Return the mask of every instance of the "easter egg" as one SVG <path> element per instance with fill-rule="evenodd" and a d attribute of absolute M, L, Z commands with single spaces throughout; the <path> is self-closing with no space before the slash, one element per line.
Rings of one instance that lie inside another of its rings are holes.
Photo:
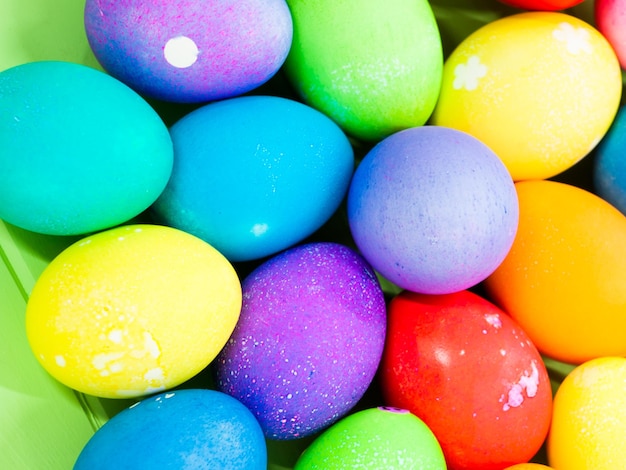
<path fill-rule="evenodd" d="M 513 181 L 499 158 L 486 146 L 471 135 L 453 129 L 436 126 L 423 126 L 398 132 L 378 143 L 359 164 L 349 188 L 347 203 L 349 225 L 355 242 L 362 254 L 380 274 L 403 289 L 430 294 L 450 293 L 473 286 L 492 273 L 508 252 L 516 232 L 518 214 L 517 201 Z"/>
<path fill-rule="evenodd" d="M 542 11 L 558 11 L 568 9 L 582 3 L 583 0 L 499 0 L 505 4 L 520 9 Z"/>
<path fill-rule="evenodd" d="M 613 205 L 626 216 L 626 108 L 621 107 L 613 123 L 608 132 L 596 149 L 593 170 L 593 188 L 595 193 Z"/>
<path fill-rule="evenodd" d="M 388 309 L 388 334 L 380 369 L 380 382 L 385 404 L 409 410 L 424 421 L 434 434 L 441 445 L 449 470 L 500 470 L 509 465 L 528 461 L 537 453 L 546 438 L 552 412 L 552 392 L 546 368 L 539 353 L 523 330 L 511 317 L 487 300 L 469 291 L 443 295 L 425 295 L 404 291 L 392 299 Z"/>
<path fill-rule="evenodd" d="M 84 0 L 57 0 L 53 2 L 46 0 L 2 0 L 0 19 L 0 71 L 26 63 L 45 60 L 67 61 L 97 67 L 98 63 L 91 50 L 86 37 L 83 20 Z"/>
<path fill-rule="evenodd" d="M 379 363 L 385 337 L 386 320 L 384 296 L 374 272 L 361 256 L 348 247 L 336 243 L 316 242 L 291 248 L 267 260 L 245 278 L 242 285 L 243 301 L 241 315 L 234 332 L 215 362 L 217 388 L 243 402 L 259 421 L 266 437 L 275 440 L 288 440 L 309 436 L 340 419 L 359 401 L 372 381 Z"/>
<path fill-rule="evenodd" d="M 218 251 L 198 238 L 176 229 L 154 225 L 127 225 L 104 231 L 77 241 L 54 258 L 38 279 L 29 298 L 26 311 L 26 327 L 29 343 L 36 358 L 52 376 L 73 389 L 99 397 L 120 398 L 142 396 L 179 385 L 205 368 L 215 357 L 228 339 L 237 321 L 241 304 L 241 286 L 233 267 Z"/>
<path fill-rule="evenodd" d="M 593 4 L 594 17 L 598 30 L 604 35 L 615 51 L 622 68 L 626 70 L 626 2 L 623 0 L 596 0 Z"/>
<path fill-rule="evenodd" d="M 550 470 L 554 468 L 549 466 L 537 463 L 519 463 L 521 464 L 516 464 L 505 468 L 504 470 Z"/>
<path fill-rule="evenodd" d="M 146 210 L 162 192 L 171 174 L 173 161 L 173 147 L 167 128 L 156 112 L 135 92 L 109 75 L 86 66 L 66 62 L 46 61 L 15 66 L 0 73 L 0 219 L 27 230 L 52 235 L 78 235 L 113 227 L 129 220 Z"/>
<path fill-rule="evenodd" d="M 594 28 L 579 18 L 562 13 L 541 11 L 515 14 L 486 24 L 462 41 L 445 62 L 441 92 L 432 120 L 432 124 L 452 127 L 469 133 L 484 142 L 502 159 L 514 180 L 546 179 L 565 171 L 587 155 L 604 136 L 616 114 L 620 102 L 622 87 L 620 67 L 615 53 L 606 39 Z"/>
<path fill-rule="evenodd" d="M 286 76 L 305 102 L 322 111 L 334 120 L 349 134 L 359 139 L 375 141 L 399 130 L 424 124 L 431 115 L 439 94 L 443 62 L 441 39 L 430 4 L 424 0 L 390 0 L 383 3 L 376 2 L 319 0 L 311 1 L 288 0 L 294 23 L 293 43 L 284 67 Z"/>
<path fill-rule="evenodd" d="M 551 466 L 560 470 L 583 470 L 620 468 L 624 465 L 623 439 L 626 432 L 626 397 L 624 393 L 624 384 L 626 380 L 626 360 L 622 357 L 601 357 L 582 363 L 565 378 L 556 393 L 554 400 L 554 412 L 547 444 L 548 459 Z"/>
<path fill-rule="evenodd" d="M 446 465 L 440 445 L 430 429 L 426 426 L 424 422 L 407 410 L 381 407 L 362 410 L 343 418 L 319 435 L 299 458 L 293 470 L 372 469 L 403 470 L 410 468 L 424 470 L 446 470 Z"/>
<path fill-rule="evenodd" d="M 245 261 L 272 255 L 308 237 L 325 223 L 339 207 L 347 191 L 354 168 L 354 155 L 349 140 L 336 124 L 317 110 L 293 100 L 270 96 L 248 96 L 234 98 L 206 105 L 188 114 L 173 125 L 171 129 L 175 157 L 172 175 L 164 191 L 152 208 L 158 221 L 196 235 L 211 244 L 231 261 Z"/>
<path fill-rule="evenodd" d="M 206 102 L 243 94 L 261 85 L 271 78 L 283 64 L 291 45 L 293 28 L 290 12 L 284 0 L 243 0 L 200 1 L 178 0 L 165 2 L 152 0 L 86 0 L 84 13 L 85 27 L 90 46 L 104 69 L 143 95 L 174 102 Z"/>
<path fill-rule="evenodd" d="M 232 397 L 214 390 L 200 389 L 185 389 L 160 394 L 142 400 L 112 417 L 90 438 L 75 462 L 73 470 L 116 470 L 125 468 L 142 469 L 178 469 L 265 470 L 267 466 L 267 450 L 260 426 L 248 409 Z"/>
<path fill-rule="evenodd" d="M 511 250 L 502 263 L 484 284 L 489 297 L 520 323 L 538 349 L 547 356 L 567 363 L 576 364 L 599 356 L 626 355 L 626 217 L 610 204 L 591 192 L 565 183 L 537 180 L 516 183 L 520 209 L 519 229 Z"/>

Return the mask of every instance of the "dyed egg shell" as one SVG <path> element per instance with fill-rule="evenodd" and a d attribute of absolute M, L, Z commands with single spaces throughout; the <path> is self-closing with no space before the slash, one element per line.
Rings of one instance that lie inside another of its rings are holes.
<path fill-rule="evenodd" d="M 267 260 L 243 281 L 243 305 L 240 319 L 232 336 L 214 363 L 218 389 L 242 401 L 256 415 L 267 438 L 278 440 L 294 439 L 311 435 L 341 418 L 359 401 L 372 381 L 380 360 L 385 337 L 386 318 L 384 296 L 374 272 L 358 254 L 343 245 L 319 242 L 295 247 Z"/>
<path fill-rule="evenodd" d="M 293 28 L 290 12 L 284 0 L 232 0 L 210 1 L 177 0 L 165 2 L 153 0 L 87 0 L 84 14 L 85 26 L 89 43 L 97 59 L 108 72 L 144 95 L 171 102 L 206 102 L 242 94 L 259 86 L 271 78 L 283 64 L 291 45 Z"/>
<path fill-rule="evenodd" d="M 505 4 L 520 9 L 542 11 L 558 11 L 570 8 L 582 3 L 583 0 L 499 0 Z"/>
<path fill-rule="evenodd" d="M 602 357 L 585 362 L 572 371 L 563 381 L 555 395 L 553 419 L 547 443 L 548 458 L 550 465 L 557 469 L 580 470 L 619 468 L 623 465 L 624 459 L 623 445 L 626 432 L 626 396 L 623 391 L 626 380 L 626 360 L 622 357 Z"/>
<path fill-rule="evenodd" d="M 543 179 L 556 175 L 571 167 L 589 153 L 603 137 L 615 116 L 620 102 L 622 87 L 620 67 L 615 53 L 605 38 L 589 24 L 573 16 L 555 12 L 530 12 L 516 14 L 488 23 L 463 40 L 448 58 L 444 66 L 442 89 L 432 120 L 433 124 L 447 126 L 468 132 L 488 145 L 504 162 L 514 180 Z"/>
<path fill-rule="evenodd" d="M 519 463 L 521 464 L 516 464 L 508 467 L 503 470 L 553 470 L 553 467 L 548 466 L 546 465 L 535 463 Z"/>
<path fill-rule="evenodd" d="M 354 168 L 354 154 L 349 141 L 338 126 L 322 113 L 296 101 L 272 96 L 249 96 L 235 98 L 203 106 L 182 118 L 171 129 L 175 155 L 173 172 L 167 187 L 153 206 L 153 211 L 159 221 L 191 233 L 207 241 L 232 261 L 244 261 L 268 256 L 299 242 L 322 226 L 339 207 L 347 191 Z"/>
<path fill-rule="evenodd" d="M 367 469 L 371 468 L 393 470 L 403 470 L 409 468 L 424 470 L 446 470 L 446 465 L 440 445 L 430 429 L 426 426 L 424 422 L 407 410 L 380 407 L 363 410 L 345 417 L 333 425 L 314 440 L 297 461 L 294 470 L 314 470 Z"/>
<path fill-rule="evenodd" d="M 383 140 L 368 153 L 356 170 L 348 194 L 348 217 L 352 236 L 362 254 L 380 274 L 403 289 L 430 294 L 450 293 L 473 286 L 491 274 L 504 258 L 513 242 L 517 225 L 518 210 L 514 184 L 502 162 L 487 146 L 468 134 L 452 129 L 433 126 L 424 126 L 399 132 Z"/>
<path fill-rule="evenodd" d="M 622 68 L 626 70 L 626 1 L 622 0 L 596 0 L 593 5 L 594 11 L 594 17 L 598 30 L 604 35 L 615 51 Z"/>
<path fill-rule="evenodd" d="M 399 130 L 424 124 L 431 115 L 439 94 L 443 62 L 442 44 L 435 18 L 428 2 L 421 0 L 389 0 L 383 3 L 377 2 L 319 0 L 307 2 L 288 0 L 294 23 L 294 39 L 284 69 L 289 80 L 306 102 L 331 117 L 349 134 L 363 140 L 376 141 Z"/>
<path fill-rule="evenodd" d="M 614 122 L 596 150 L 593 171 L 593 180 L 595 193 L 613 205 L 626 215 L 626 108 L 621 107 Z"/>
<path fill-rule="evenodd" d="M 52 235 L 77 235 L 113 227 L 133 218 L 148 208 L 162 192 L 172 172 L 173 148 L 167 128 L 156 112 L 139 95 L 122 83 L 104 73 L 82 65 L 65 62 L 45 61 L 16 66 L 0 73 L 0 219 L 27 230 Z"/>
<path fill-rule="evenodd" d="M 73 470 L 115 470 L 123 468 L 144 469 L 196 469 L 265 470 L 267 466 L 267 450 L 263 434 L 258 423 L 248 409 L 232 397 L 216 391 L 203 389 L 184 389 L 160 394 L 143 400 L 115 415 L 100 428 L 86 444 L 75 463 Z"/>
<path fill-rule="evenodd" d="M 215 357 L 228 339 L 237 321 L 241 304 L 241 288 L 237 275 L 228 261 L 211 246 L 191 235 L 173 228 L 151 225 L 129 225 L 101 232 L 76 242 L 52 260 L 35 284 L 26 308 L 26 325 L 28 340 L 35 356 L 46 370 L 59 381 L 76 390 L 100 397 L 119 398 L 142 396 L 179 385 L 205 368 Z"/>
<path fill-rule="evenodd" d="M 516 183 L 520 209 L 519 229 L 511 250 L 502 263 L 484 284 L 490 298 L 520 323 L 540 351 L 551 358 L 568 363 L 575 364 L 597 357 L 626 354 L 626 228 L 626 217 L 607 202 L 590 192 L 571 185 L 550 181 L 529 181 Z"/>
<path fill-rule="evenodd" d="M 450 470 L 500 470 L 506 466 L 530 460 L 542 446 L 549 428 L 552 408 L 552 391 L 547 371 L 539 353 L 521 327 L 503 311 L 477 294 L 467 291 L 444 295 L 422 295 L 405 291 L 394 298 L 388 308 L 388 334 L 380 369 L 381 390 L 386 404 L 409 410 L 424 421 L 435 435 L 441 446 Z"/>

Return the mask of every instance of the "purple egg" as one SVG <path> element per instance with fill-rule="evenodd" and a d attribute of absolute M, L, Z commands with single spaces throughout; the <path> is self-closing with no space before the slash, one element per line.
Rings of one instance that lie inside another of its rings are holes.
<path fill-rule="evenodd" d="M 240 319 L 231 338 L 214 363 L 218 389 L 236 398 L 247 406 L 257 418 L 267 438 L 278 440 L 296 439 L 310 435 L 342 418 L 358 402 L 372 382 L 382 354 L 386 329 L 386 308 L 383 293 L 375 273 L 364 259 L 352 249 L 339 244 L 318 242 L 295 247 L 271 258 L 246 277 L 243 283 L 243 304 Z"/>
<path fill-rule="evenodd" d="M 437 126 L 423 126 L 398 132 L 378 143 L 366 156 L 357 168 L 348 193 L 348 219 L 353 238 L 362 255 L 382 276 L 403 289 L 426 294 L 442 294 L 460 291 L 480 283 L 498 267 L 510 250 L 517 230 L 519 209 L 514 183 L 503 163 L 493 151 L 476 138 L 458 130 Z"/>
<path fill-rule="evenodd" d="M 293 34 L 293 25 L 290 12 L 285 0 L 172 0 L 168 1 L 146 0 L 86 0 L 84 19 L 88 41 L 97 59 L 106 71 L 144 96 L 174 102 L 200 103 L 240 95 L 257 87 L 269 80 L 283 64 L 289 51 Z"/>

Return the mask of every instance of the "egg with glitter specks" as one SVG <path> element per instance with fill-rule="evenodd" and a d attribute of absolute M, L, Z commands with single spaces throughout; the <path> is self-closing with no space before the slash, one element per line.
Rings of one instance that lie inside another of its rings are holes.
<path fill-rule="evenodd" d="M 618 109 L 622 91 L 622 78 L 617 56 L 606 38 L 595 28 L 581 19 L 564 13 L 551 11 L 535 11 L 509 15 L 484 25 L 463 40 L 449 56 L 445 62 L 440 96 L 432 116 L 432 124 L 446 126 L 465 131 L 482 140 L 502 159 L 515 181 L 550 178 L 568 169 L 590 153 L 606 133 Z"/>
<path fill-rule="evenodd" d="M 368 153 L 357 168 L 348 193 L 348 216 L 351 233 L 361 253 L 383 277 L 404 289 L 429 294 L 451 293 L 476 285 L 494 271 L 507 254 L 514 240 L 518 221 L 518 203 L 513 181 L 498 156 L 483 143 L 465 132 L 438 126 L 423 126 L 402 131 L 383 140 Z"/>
<path fill-rule="evenodd" d="M 170 102 L 205 102 L 239 95 L 254 89 L 269 80 L 283 64 L 291 46 L 293 31 L 291 14 L 284 0 L 202 1 L 177 0 L 165 2 L 152 0 L 87 0 L 84 12 L 84 20 L 88 41 L 95 56 L 105 70 L 143 95 Z"/>
<path fill-rule="evenodd" d="M 329 242 L 314 242 L 292 248 L 267 260 L 243 280 L 243 305 L 239 321 L 231 337 L 214 363 L 218 389 L 242 401 L 253 413 L 260 423 L 266 437 L 273 440 L 288 440 L 309 436 L 332 424 L 348 413 L 360 399 L 373 380 L 382 354 L 386 330 L 386 308 L 383 293 L 374 271 L 360 255 L 347 246 Z"/>
<path fill-rule="evenodd" d="M 192 469 L 267 470 L 267 452 L 265 440 L 258 424 L 247 408 L 230 396 L 213 390 L 201 389 L 183 389 L 162 393 L 142 400 L 112 417 L 89 439 L 76 460 L 73 470 L 162 469 Z"/>

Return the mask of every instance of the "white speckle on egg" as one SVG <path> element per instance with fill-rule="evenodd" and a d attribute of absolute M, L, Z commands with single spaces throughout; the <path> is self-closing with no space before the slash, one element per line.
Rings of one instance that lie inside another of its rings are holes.
<path fill-rule="evenodd" d="M 199 54 L 199 50 L 195 42 L 191 38 L 184 36 L 178 36 L 168 40 L 164 47 L 163 53 L 166 61 L 171 65 L 177 68 L 187 68 L 193 65 L 197 60 Z"/>
<path fill-rule="evenodd" d="M 149 381 L 153 381 L 151 380 L 162 382 L 164 381 L 164 373 L 162 369 L 160 368 L 155 368 L 148 370 L 144 375 L 144 379 L 148 380 Z"/>
<path fill-rule="evenodd" d="M 108 335 L 108 339 L 114 343 L 119 344 L 122 342 L 123 336 L 123 331 L 118 329 L 115 329 L 110 331 Z"/>
<path fill-rule="evenodd" d="M 144 332 L 143 337 L 144 335 L 144 346 L 147 352 L 154 358 L 158 358 L 161 354 L 160 348 L 154 339 L 152 335 L 148 332 Z"/>
<path fill-rule="evenodd" d="M 268 224 L 264 223 L 258 223 L 254 224 L 251 230 L 251 233 L 257 237 L 262 235 L 267 232 L 268 228 Z"/>
<path fill-rule="evenodd" d="M 60 367 L 64 367 L 66 366 L 66 362 L 65 358 L 61 355 L 56 355 L 55 357 L 55 361 L 58 366 Z"/>
<path fill-rule="evenodd" d="M 519 381 L 512 386 L 508 393 L 508 400 L 503 406 L 502 410 L 507 411 L 511 408 L 520 406 L 524 400 L 524 392 L 526 392 L 526 396 L 529 398 L 536 396 L 539 382 L 539 372 L 535 363 L 531 362 L 531 373 L 526 372 L 520 377 Z M 499 401 L 503 401 L 504 396 L 503 395 Z"/>
<path fill-rule="evenodd" d="M 92 360 L 92 364 L 97 370 L 101 370 L 105 369 L 110 362 L 120 359 L 124 356 L 124 352 L 119 352 L 115 353 L 103 353 L 95 355 Z"/>

